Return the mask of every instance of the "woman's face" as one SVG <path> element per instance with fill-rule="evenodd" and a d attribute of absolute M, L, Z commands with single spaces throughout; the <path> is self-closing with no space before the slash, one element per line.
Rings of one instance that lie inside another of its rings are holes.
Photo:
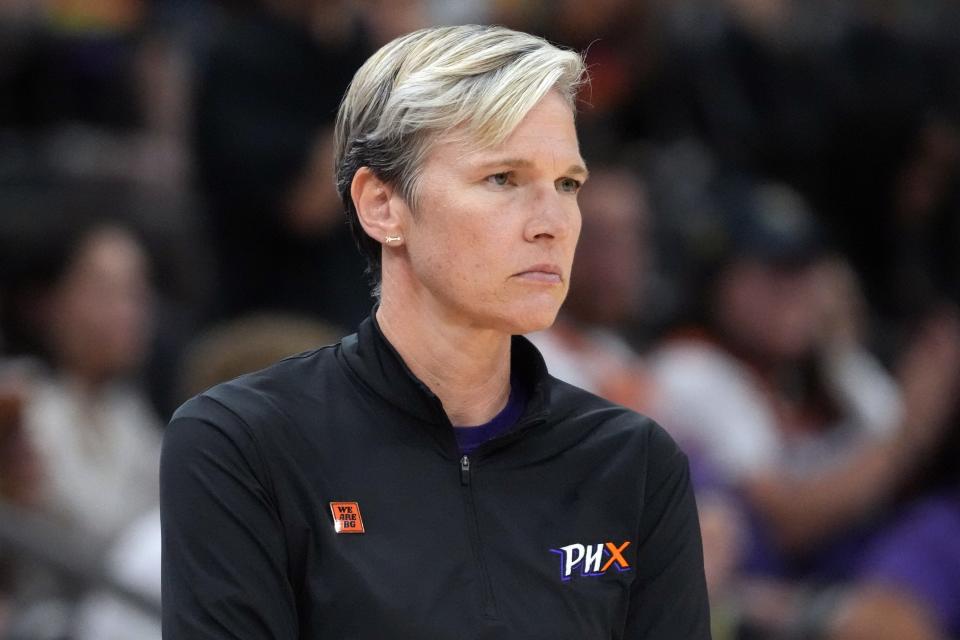
<path fill-rule="evenodd" d="M 767 360 L 788 361 L 803 357 L 815 346 L 821 326 L 821 311 L 817 302 L 818 272 L 813 264 L 790 268 L 780 268 L 757 260 L 743 259 L 728 267 L 718 286 L 719 321 L 724 330 L 743 346 L 749 345 L 753 352 Z"/>
<path fill-rule="evenodd" d="M 440 141 L 429 153 L 421 173 L 416 210 L 408 214 L 404 238 L 415 283 L 445 318 L 471 327 L 523 334 L 551 325 L 567 292 L 574 252 L 582 222 L 576 195 L 587 174 L 580 156 L 572 111 L 560 94 L 551 91 L 527 115 L 503 143 L 487 150 L 463 141 Z"/>
<path fill-rule="evenodd" d="M 135 239 L 124 231 L 106 227 L 85 238 L 71 266 L 53 293 L 50 323 L 53 345 L 60 363 L 78 374 L 96 380 L 100 380 L 127 373 L 139 365 L 144 357 L 150 335 L 150 288 L 144 251 Z"/>

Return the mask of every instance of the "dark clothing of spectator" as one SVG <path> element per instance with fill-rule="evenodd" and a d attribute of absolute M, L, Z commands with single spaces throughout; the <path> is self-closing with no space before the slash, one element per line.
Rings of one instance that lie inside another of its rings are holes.
<path fill-rule="evenodd" d="M 285 206 L 290 189 L 308 163 L 315 141 L 323 129 L 331 124 L 340 99 L 352 75 L 367 55 L 367 46 L 361 33 L 339 46 L 321 43 L 303 26 L 263 13 L 253 13 L 233 18 L 216 40 L 199 74 L 194 139 L 200 185 L 207 199 L 211 237 L 215 243 L 219 263 L 218 314 L 231 315 L 267 308 L 313 313 L 342 326 L 353 326 L 369 309 L 370 303 L 363 277 L 364 265 L 355 248 L 345 223 L 334 222 L 326 233 L 299 234 L 287 225 Z"/>

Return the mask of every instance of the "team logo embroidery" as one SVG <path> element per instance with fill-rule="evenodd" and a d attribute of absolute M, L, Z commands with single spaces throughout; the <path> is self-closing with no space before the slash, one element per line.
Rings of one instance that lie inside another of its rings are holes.
<path fill-rule="evenodd" d="M 364 527 L 358 504 L 357 502 L 330 502 L 330 507 L 333 517 L 335 532 L 339 534 L 360 534 L 364 533 Z"/>
<path fill-rule="evenodd" d="M 631 568 L 623 553 L 631 543 L 627 540 L 618 546 L 612 542 L 585 545 L 576 543 L 549 550 L 560 556 L 560 562 L 561 580 L 566 581 L 571 580 L 575 570 L 579 568 L 579 576 L 597 576 L 602 575 L 614 566 L 620 572 L 627 571 Z"/>

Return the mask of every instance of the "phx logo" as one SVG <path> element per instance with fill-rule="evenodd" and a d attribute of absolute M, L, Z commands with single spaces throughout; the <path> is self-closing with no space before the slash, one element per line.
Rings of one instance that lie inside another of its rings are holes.
<path fill-rule="evenodd" d="M 577 543 L 564 546 L 558 549 L 550 549 L 551 552 L 560 555 L 561 580 L 569 581 L 573 575 L 575 569 L 580 568 L 579 576 L 597 576 L 602 575 L 614 565 L 619 572 L 629 571 L 631 567 L 623 555 L 624 550 L 630 545 L 630 541 L 626 541 L 618 546 L 611 542 L 584 545 Z"/>

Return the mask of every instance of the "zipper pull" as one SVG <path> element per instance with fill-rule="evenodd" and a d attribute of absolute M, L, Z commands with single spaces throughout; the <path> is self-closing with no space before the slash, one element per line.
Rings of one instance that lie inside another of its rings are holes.
<path fill-rule="evenodd" d="M 470 460 L 468 456 L 464 455 L 460 461 L 460 468 L 461 484 L 467 487 L 470 483 Z"/>

